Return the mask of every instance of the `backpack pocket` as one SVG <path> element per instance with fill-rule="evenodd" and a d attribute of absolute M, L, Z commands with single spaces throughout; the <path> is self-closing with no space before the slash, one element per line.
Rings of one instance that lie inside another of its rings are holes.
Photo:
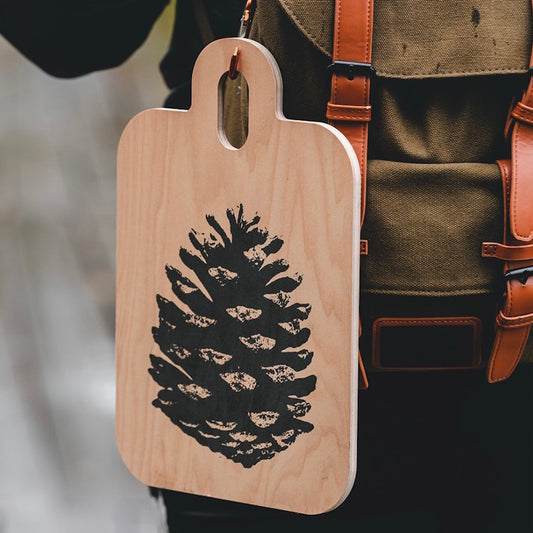
<path fill-rule="evenodd" d="M 503 229 L 503 202 L 502 181 L 498 165 L 480 163 L 422 164 L 373 160 L 369 162 L 367 184 L 367 209 L 361 237 L 368 240 L 369 253 L 361 259 L 361 351 L 368 368 L 387 370 L 413 369 L 472 368 L 485 364 L 493 347 L 495 318 L 505 289 L 501 262 L 481 255 L 482 243 L 486 241 L 501 242 Z M 533 360 L 531 340 L 522 360 Z"/>

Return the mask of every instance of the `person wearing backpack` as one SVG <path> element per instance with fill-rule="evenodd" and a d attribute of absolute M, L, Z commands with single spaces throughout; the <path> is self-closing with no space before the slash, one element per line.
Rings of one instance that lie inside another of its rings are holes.
<path fill-rule="evenodd" d="M 172 42 L 160 67 L 170 90 L 167 107 L 188 108 L 189 78 L 195 58 L 209 39 L 236 35 L 245 4 L 253 15 L 246 28 L 249 37 L 267 46 L 278 62 L 284 82 L 284 113 L 288 118 L 331 122 L 352 140 L 365 176 L 361 269 L 361 362 L 368 388 L 359 392 L 358 473 L 353 492 L 339 508 L 323 516 L 306 517 L 152 488 L 153 495 L 165 501 L 169 532 L 188 526 L 243 528 L 259 525 L 289 529 L 307 524 L 340 525 L 364 531 L 529 531 L 533 526 L 533 386 L 533 345 L 529 333 L 533 303 L 529 268 L 533 262 L 529 212 L 533 204 L 527 173 L 529 147 L 528 128 L 533 116 L 527 96 L 533 27 L 530 1 L 433 3 L 421 0 L 395 1 L 275 0 L 206 2 L 207 18 L 195 12 L 194 2 L 179 2 Z M 54 10 L 35 6 L 40 18 L 28 16 L 33 11 L 10 2 L 0 7 L 0 32 L 28 57 L 53 76 L 72 77 L 122 63 L 141 44 L 166 2 L 134 2 L 125 9 L 121 2 L 81 9 L 70 6 Z M 246 117 L 234 112 L 235 129 L 245 141 Z M 356 34 L 359 46 L 352 50 L 343 42 Z M 94 27 L 105 28 L 95 44 Z M 64 30 L 73 21 L 80 24 Z"/>
<path fill-rule="evenodd" d="M 347 135 L 358 155 L 366 185 L 362 193 L 361 294 L 360 298 L 362 385 L 358 409 L 358 472 L 351 496 L 328 518 L 378 531 L 529 531 L 533 526 L 533 421 L 531 417 L 533 342 L 529 333 L 533 314 L 533 279 L 529 277 L 533 260 L 533 182 L 529 172 L 533 141 L 529 134 L 533 87 L 529 76 L 533 43 L 531 2 L 435 3 L 417 0 L 385 2 L 360 0 L 321 2 L 258 2 L 249 35 L 271 50 L 280 67 L 284 85 L 284 112 L 287 118 L 328 121 Z"/>

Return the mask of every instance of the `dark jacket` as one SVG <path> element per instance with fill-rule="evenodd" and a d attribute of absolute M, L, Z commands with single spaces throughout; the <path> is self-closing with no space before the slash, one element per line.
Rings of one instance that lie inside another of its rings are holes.
<path fill-rule="evenodd" d="M 128 59 L 146 40 L 155 22 L 170 0 L 92 0 L 81 2 L 54 0 L 46 2 L 34 0 L 0 0 L 0 33 L 26 57 L 44 71 L 53 76 L 63 78 L 74 78 L 96 71 L 116 67 Z M 168 51 L 161 63 L 161 72 L 170 92 L 166 105 L 170 107 L 187 108 L 190 102 L 190 76 L 195 59 L 205 44 L 205 32 L 199 28 L 193 6 L 203 3 L 199 0 L 178 0 L 177 4 L 174 29 Z M 204 0 L 211 36 L 217 38 L 236 35 L 244 5 L 244 0 Z"/>

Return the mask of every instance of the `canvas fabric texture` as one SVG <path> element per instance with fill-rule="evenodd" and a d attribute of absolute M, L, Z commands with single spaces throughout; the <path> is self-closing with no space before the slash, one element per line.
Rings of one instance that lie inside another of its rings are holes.
<path fill-rule="evenodd" d="M 369 241 L 369 255 L 361 258 L 361 317 L 364 328 L 360 346 L 365 360 L 369 358 L 369 333 L 374 319 L 383 316 L 480 316 L 489 332 L 494 326 L 494 314 L 503 293 L 502 262 L 480 257 L 482 241 L 502 241 L 503 217 L 503 194 L 500 173 L 495 161 L 511 155 L 503 133 L 510 102 L 525 87 L 532 37 L 531 0 L 487 1 L 477 8 L 466 2 L 389 1 L 374 1 L 373 64 L 378 74 L 371 81 L 372 120 L 369 126 L 367 192 L 367 208 L 361 236 Z M 279 64 L 284 84 L 284 112 L 287 118 L 324 121 L 330 93 L 330 77 L 326 68 L 331 62 L 334 0 L 259 0 L 249 37 L 262 43 L 271 51 Z M 226 114 L 229 136 L 234 144 L 242 144 L 246 129 L 245 103 L 247 91 L 245 82 L 237 80 L 241 92 Z M 533 343 L 530 338 L 522 360 L 533 363 Z M 484 358 L 490 353 L 492 337 L 485 335 Z"/>
<path fill-rule="evenodd" d="M 530 17 L 530 3 L 522 0 L 485 0 L 477 4 L 463 1 L 429 2 L 425 0 L 379 0 L 374 3 L 374 16 L 373 65 L 379 76 L 411 79 L 415 78 L 461 76 L 496 73 L 518 73 L 528 69 L 529 63 L 531 34 Z M 331 57 L 333 33 L 333 0 L 279 0 L 280 5 L 298 28 L 320 51 Z"/>

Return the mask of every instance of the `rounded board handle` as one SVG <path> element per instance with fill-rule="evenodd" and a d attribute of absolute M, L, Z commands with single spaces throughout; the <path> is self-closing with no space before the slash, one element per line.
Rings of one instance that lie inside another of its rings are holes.
<path fill-rule="evenodd" d="M 247 142 L 258 142 L 272 130 L 272 122 L 282 117 L 282 78 L 274 57 L 264 46 L 252 40 L 241 38 L 227 38 L 212 42 L 202 51 L 196 62 L 192 78 L 192 100 L 191 109 L 201 113 L 205 116 L 206 130 L 217 133 L 221 142 L 226 136 L 220 131 L 223 127 L 222 112 L 222 80 L 228 73 L 235 51 L 238 50 L 237 71 L 245 77 L 249 87 L 248 122 L 248 135 Z"/>

